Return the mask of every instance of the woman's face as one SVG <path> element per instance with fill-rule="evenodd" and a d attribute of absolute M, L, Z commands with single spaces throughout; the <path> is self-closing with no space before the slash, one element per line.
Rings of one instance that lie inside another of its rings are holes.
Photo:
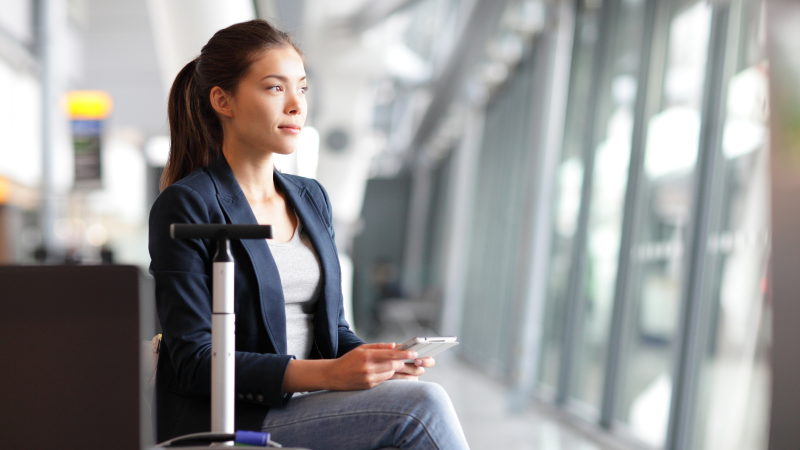
<path fill-rule="evenodd" d="M 307 112 L 307 104 L 305 94 L 307 89 L 306 76 L 303 60 L 290 45 L 269 50 L 253 62 L 230 100 L 230 114 L 225 131 L 226 139 L 230 138 L 246 148 L 260 152 L 267 151 L 282 154 L 289 154 L 295 151 L 299 134 L 304 124 Z"/>

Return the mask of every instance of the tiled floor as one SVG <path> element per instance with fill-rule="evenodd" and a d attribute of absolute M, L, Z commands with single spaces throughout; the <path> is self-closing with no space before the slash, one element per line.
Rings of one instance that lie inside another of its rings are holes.
<path fill-rule="evenodd" d="M 450 395 L 472 450 L 616 450 L 593 441 L 577 430 L 539 411 L 532 408 L 522 413 L 511 413 L 508 409 L 509 392 L 506 388 L 487 376 L 460 362 L 451 354 L 443 353 L 437 357 L 437 366 L 428 370 L 422 379 L 438 383 L 444 387 Z"/>

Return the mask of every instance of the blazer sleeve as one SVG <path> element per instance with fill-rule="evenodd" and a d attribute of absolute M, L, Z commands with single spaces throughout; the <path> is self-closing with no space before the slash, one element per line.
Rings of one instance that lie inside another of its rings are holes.
<path fill-rule="evenodd" d="M 211 373 L 211 320 L 212 310 L 210 273 L 212 256 L 211 241 L 197 239 L 175 240 L 169 236 L 169 226 L 173 223 L 211 223 L 208 207 L 200 194 L 187 186 L 171 185 L 158 197 L 151 210 L 149 224 L 149 249 L 151 257 L 150 271 L 156 281 L 156 306 L 170 360 L 176 375 L 176 381 L 181 391 L 193 395 L 210 396 Z M 235 351 L 235 380 L 237 392 L 251 393 L 252 402 L 268 406 L 278 406 L 284 404 L 292 396 L 283 393 L 283 378 L 291 356 Z"/>
<path fill-rule="evenodd" d="M 346 320 L 344 315 L 343 298 L 340 291 L 339 300 L 338 331 L 338 348 L 336 357 L 340 357 L 351 350 L 365 343 L 351 330 Z M 314 180 L 319 188 L 325 201 L 327 225 L 328 231 L 331 236 L 332 241 L 338 257 L 338 252 L 335 241 L 335 232 L 332 225 L 332 207 L 327 192 L 319 182 Z M 341 266 L 339 269 L 341 279 Z"/>

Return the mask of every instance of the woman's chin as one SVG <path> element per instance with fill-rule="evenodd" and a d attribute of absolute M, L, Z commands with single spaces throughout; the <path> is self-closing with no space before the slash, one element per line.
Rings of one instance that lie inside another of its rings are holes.
<path fill-rule="evenodd" d="M 296 139 L 290 140 L 283 140 L 280 142 L 263 143 L 261 148 L 273 154 L 280 155 L 290 155 L 294 153 L 297 149 L 297 145 L 298 143 Z"/>
<path fill-rule="evenodd" d="M 289 149 L 274 149 L 273 148 L 272 153 L 278 155 L 290 155 L 294 153 L 295 153 L 296 149 L 295 148 L 291 148 Z"/>

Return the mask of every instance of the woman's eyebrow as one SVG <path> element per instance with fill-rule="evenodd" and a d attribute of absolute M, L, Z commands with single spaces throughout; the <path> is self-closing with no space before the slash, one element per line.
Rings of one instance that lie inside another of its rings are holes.
<path fill-rule="evenodd" d="M 289 80 L 288 77 L 281 75 L 273 74 L 265 76 L 261 79 L 263 80 L 269 78 L 276 78 L 280 80 L 281 81 L 286 82 Z M 306 79 L 308 77 L 304 75 L 297 81 L 302 81 Z"/>

